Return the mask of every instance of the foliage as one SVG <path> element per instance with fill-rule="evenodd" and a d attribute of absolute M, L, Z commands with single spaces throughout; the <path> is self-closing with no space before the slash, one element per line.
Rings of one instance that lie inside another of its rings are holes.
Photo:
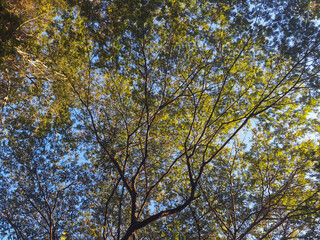
<path fill-rule="evenodd" d="M 24 16 L 23 28 L 29 41 L 11 44 L 7 41 L 0 41 L 10 52 L 10 59 L 4 53 L 1 71 L 1 172 L 0 233 L 9 239 L 245 239 L 281 239 L 316 236 L 319 217 L 319 188 L 316 164 L 319 159 L 319 145 L 316 134 L 320 131 L 317 118 L 319 90 L 319 14 L 316 1 L 223 1 L 168 0 L 164 1 L 124 0 L 103 1 L 94 0 L 46 1 L 30 1 L 33 10 Z M 6 39 L 14 38 L 11 31 L 3 33 Z"/>

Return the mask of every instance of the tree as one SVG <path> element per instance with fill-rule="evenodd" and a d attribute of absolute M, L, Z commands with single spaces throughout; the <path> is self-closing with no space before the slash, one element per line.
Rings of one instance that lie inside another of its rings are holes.
<path fill-rule="evenodd" d="M 319 185 L 314 163 L 319 159 L 319 147 L 315 135 L 319 130 L 319 123 L 315 116 L 318 110 L 319 42 L 318 10 L 316 1 L 176 1 L 172 0 L 162 1 L 94 1 L 81 0 L 58 3 L 54 1 L 34 1 L 34 16 L 24 23 L 24 30 L 33 40 L 23 45 L 15 45 L 14 64 L 1 71 L 2 85 L 7 87 L 2 99 L 1 158 L 1 234 L 12 239 L 267 239 L 284 239 L 311 236 L 316 233 L 319 216 Z"/>

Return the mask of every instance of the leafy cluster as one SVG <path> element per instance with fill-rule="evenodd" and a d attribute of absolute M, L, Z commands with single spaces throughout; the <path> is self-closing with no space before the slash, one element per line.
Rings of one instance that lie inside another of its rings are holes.
<path fill-rule="evenodd" d="M 320 47 L 319 10 L 317 1 L 280 0 L 274 1 L 221 0 L 217 1 L 173 0 L 158 1 L 136 0 L 75 0 L 63 1 L 31 0 L 19 4 L 26 4 L 25 12 L 16 1 L 0 5 L 1 20 L 7 20 L 0 43 L 1 59 L 0 105 L 1 109 L 0 146 L 0 235 L 9 239 L 248 239 L 280 239 L 299 238 L 312 239 L 319 234 L 319 144 L 318 140 L 319 54 Z M 20 29 L 25 37 L 23 41 L 17 37 Z"/>

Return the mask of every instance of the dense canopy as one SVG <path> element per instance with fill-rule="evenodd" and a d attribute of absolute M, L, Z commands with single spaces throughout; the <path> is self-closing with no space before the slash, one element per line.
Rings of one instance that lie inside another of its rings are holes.
<path fill-rule="evenodd" d="M 320 234 L 319 169 L 320 160 L 319 135 L 320 6 L 317 0 L 198 0 L 72 0 L 66 1 L 42 0 L 0 1 L 0 236 L 4 239 L 123 239 L 233 239 L 314 239 Z"/>

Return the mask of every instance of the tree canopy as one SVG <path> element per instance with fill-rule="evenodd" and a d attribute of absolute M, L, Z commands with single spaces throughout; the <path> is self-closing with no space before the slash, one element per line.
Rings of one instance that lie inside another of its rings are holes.
<path fill-rule="evenodd" d="M 64 1 L 44 0 L 9 1 L 0 3 L 0 121 L 0 236 L 6 239 L 151 239 L 286 239 L 293 238 L 314 239 L 320 234 L 319 169 L 319 92 L 320 48 L 319 3 L 315 0 L 227 0 L 152 0 L 68 0 Z"/>

